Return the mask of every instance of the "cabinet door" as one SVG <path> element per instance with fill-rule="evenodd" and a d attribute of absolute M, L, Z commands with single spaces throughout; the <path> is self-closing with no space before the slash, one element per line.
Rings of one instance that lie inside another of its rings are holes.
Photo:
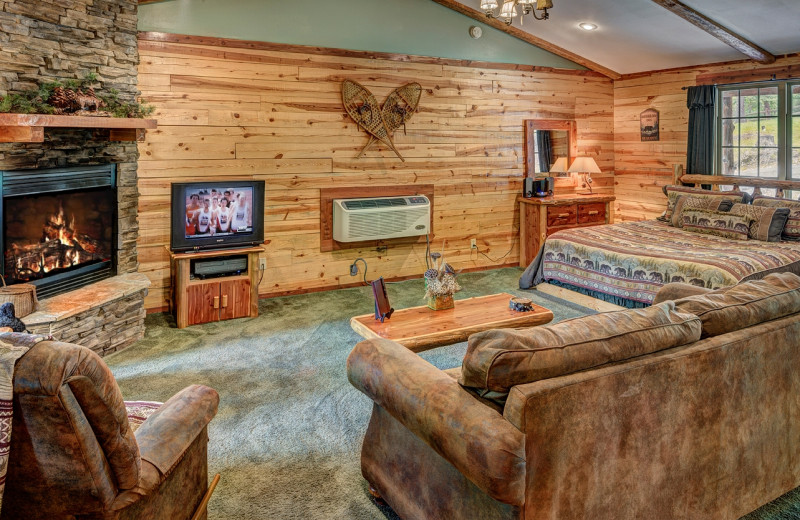
<path fill-rule="evenodd" d="M 221 304 L 220 313 L 220 319 L 224 320 L 229 319 L 250 316 L 250 281 L 247 279 L 239 279 L 241 280 L 225 281 L 220 283 Z"/>
<path fill-rule="evenodd" d="M 187 286 L 188 325 L 204 323 L 219 320 L 219 300 L 220 287 L 218 283 L 210 283 L 208 284 L 197 284 Z"/>

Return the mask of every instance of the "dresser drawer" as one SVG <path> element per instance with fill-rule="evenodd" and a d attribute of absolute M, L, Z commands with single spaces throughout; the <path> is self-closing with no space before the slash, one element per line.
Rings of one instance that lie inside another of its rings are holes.
<path fill-rule="evenodd" d="M 588 223 L 604 223 L 606 219 L 606 204 L 601 202 L 602 203 L 595 203 L 579 204 L 577 212 L 577 222 L 581 224 Z"/>
<path fill-rule="evenodd" d="M 547 209 L 547 226 L 549 227 L 569 225 L 577 223 L 578 205 L 561 205 L 559 206 L 549 206 Z"/>

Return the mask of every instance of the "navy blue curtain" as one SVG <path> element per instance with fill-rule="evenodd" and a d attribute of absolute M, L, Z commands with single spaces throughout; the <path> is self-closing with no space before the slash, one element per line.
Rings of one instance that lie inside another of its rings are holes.
<path fill-rule="evenodd" d="M 538 155 L 540 170 L 542 172 L 549 172 L 552 160 L 551 155 L 551 140 L 550 131 L 537 130 L 536 133 Z"/>
<path fill-rule="evenodd" d="M 687 106 L 689 110 L 688 137 L 686 174 L 700 174 L 713 175 L 714 143 L 714 128 L 715 104 L 717 89 L 714 85 L 689 87 L 687 95 Z"/>

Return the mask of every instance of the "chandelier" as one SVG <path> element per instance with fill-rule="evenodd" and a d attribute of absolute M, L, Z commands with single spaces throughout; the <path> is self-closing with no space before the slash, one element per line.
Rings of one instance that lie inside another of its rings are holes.
<path fill-rule="evenodd" d="M 552 0 L 504 0 L 498 17 L 508 25 L 512 23 L 514 18 L 519 14 L 517 6 L 521 7 L 522 18 L 520 18 L 520 23 L 523 24 L 525 15 L 532 15 L 537 20 L 547 20 L 549 17 L 548 9 L 553 7 Z M 495 17 L 495 10 L 498 6 L 498 0 L 481 0 L 480 6 L 487 17 L 491 18 Z M 537 15 L 536 10 L 542 11 L 542 15 Z"/>

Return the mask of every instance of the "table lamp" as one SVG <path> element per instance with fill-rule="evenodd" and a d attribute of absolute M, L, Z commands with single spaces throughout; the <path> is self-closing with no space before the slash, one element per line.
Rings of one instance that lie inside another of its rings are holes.
<path fill-rule="evenodd" d="M 570 173 L 581 173 L 585 174 L 585 182 L 590 191 L 587 192 L 576 192 L 580 194 L 592 194 L 592 184 L 591 173 L 601 173 L 600 169 L 593 158 L 589 157 L 577 157 L 573 162 L 567 171 Z"/>
<path fill-rule="evenodd" d="M 553 174 L 560 174 L 558 176 L 562 176 L 561 174 L 568 173 L 568 165 L 566 157 L 558 157 L 549 170 L 549 173 Z"/>

